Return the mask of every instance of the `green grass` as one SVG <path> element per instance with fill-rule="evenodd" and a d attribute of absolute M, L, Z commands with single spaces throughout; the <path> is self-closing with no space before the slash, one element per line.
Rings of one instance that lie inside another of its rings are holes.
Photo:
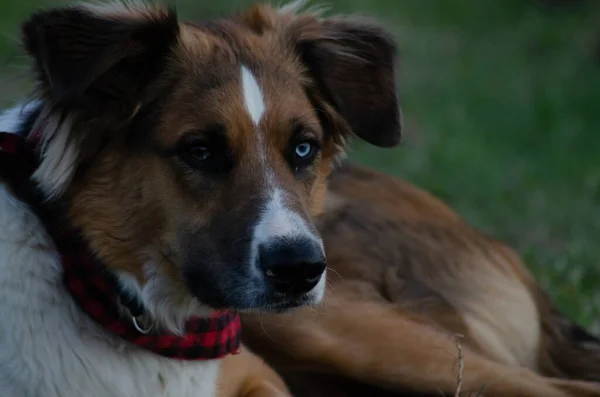
<path fill-rule="evenodd" d="M 527 0 L 484 1 L 480 0 L 342 0 L 328 2 L 334 10 L 367 13 L 378 17 L 395 32 L 402 50 L 401 94 L 406 122 L 406 139 L 403 147 L 393 150 L 379 150 L 357 143 L 350 155 L 355 160 L 407 179 L 441 197 L 476 226 L 510 243 L 522 253 L 538 278 L 553 296 L 562 310 L 584 325 L 600 328 L 600 111 L 600 62 L 594 59 L 594 48 L 600 40 L 600 29 L 596 23 L 600 17 L 600 3 L 591 0 L 571 9 L 554 9 L 540 6 L 541 1 Z M 26 90 L 28 83 L 15 77 L 23 60 L 15 43 L 20 19 L 37 7 L 61 3 L 48 0 L 3 0 L 0 11 L 0 104 L 6 104 Z M 187 17 L 205 16 L 238 8 L 250 2 L 240 0 L 204 1 L 178 0 L 176 4 L 181 14 Z"/>

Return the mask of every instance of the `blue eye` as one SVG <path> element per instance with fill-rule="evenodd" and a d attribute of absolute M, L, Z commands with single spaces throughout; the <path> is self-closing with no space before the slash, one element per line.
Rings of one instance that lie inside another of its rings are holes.
<path fill-rule="evenodd" d="M 298 144 L 295 149 L 295 154 L 300 158 L 304 158 L 308 157 L 311 153 L 313 149 L 313 145 L 309 142 L 304 142 L 299 144 Z"/>
<path fill-rule="evenodd" d="M 292 158 L 289 159 L 290 165 L 295 172 L 297 173 L 309 167 L 317 158 L 320 148 L 319 142 L 314 139 L 308 138 L 303 138 L 305 139 L 291 146 L 292 152 L 288 155 Z"/>

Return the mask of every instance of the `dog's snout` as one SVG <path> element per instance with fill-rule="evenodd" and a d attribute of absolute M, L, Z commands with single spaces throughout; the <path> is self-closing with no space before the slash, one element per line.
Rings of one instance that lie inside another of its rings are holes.
<path fill-rule="evenodd" d="M 259 256 L 260 266 L 270 284 L 277 292 L 289 294 L 300 294 L 308 292 L 316 286 L 326 268 L 325 256 L 322 247 L 318 242 L 311 239 L 279 239 L 259 245 Z"/>

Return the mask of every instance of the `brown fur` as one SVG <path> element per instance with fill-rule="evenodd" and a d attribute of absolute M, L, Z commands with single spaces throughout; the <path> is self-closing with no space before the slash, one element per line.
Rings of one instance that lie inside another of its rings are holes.
<path fill-rule="evenodd" d="M 276 372 L 272 369 L 257 356 L 245 347 L 240 354 L 227 356 L 222 360 L 221 367 L 221 375 L 218 390 L 220 396 L 235 397 L 290 397 L 291 395 L 286 385 Z"/>
<path fill-rule="evenodd" d="M 317 308 L 300 310 L 279 316 L 245 316 L 246 342 L 284 374 L 290 374 L 291 385 L 302 385 L 302 379 L 313 381 L 313 388 L 305 384 L 297 396 L 320 395 L 318 388 L 327 383 L 325 374 L 339 374 L 349 379 L 338 383 L 342 389 L 352 379 L 396 392 L 407 391 L 453 394 L 457 379 L 457 351 L 452 336 L 457 333 L 463 334 L 464 364 L 463 392 L 465 396 L 482 389 L 485 396 L 600 396 L 600 383 L 576 381 L 597 379 L 600 374 L 598 342 L 589 337 L 587 348 L 563 331 L 575 327 L 565 318 L 558 319 L 556 311 L 532 278 L 516 253 L 504 244 L 473 229 L 445 205 L 430 195 L 398 180 L 360 168 L 346 166 L 332 175 L 328 209 L 319 220 L 319 229 L 325 240 L 329 266 L 333 273 L 324 303 Z M 356 391 L 356 385 L 346 390 Z"/>
<path fill-rule="evenodd" d="M 256 6 L 237 16 L 198 23 L 180 22 L 175 13 L 157 6 L 64 7 L 37 13 L 23 24 L 23 42 L 33 62 L 43 109 L 36 126 L 42 129 L 42 164 L 34 176 L 48 197 L 65 205 L 68 225 L 77 229 L 108 268 L 133 274 L 141 286 L 149 280 L 144 264 L 155 261 L 156 270 L 174 286 L 164 292 L 172 306 L 185 312 L 186 303 L 198 299 L 208 306 L 241 309 L 258 306 L 234 295 L 249 278 L 244 271 L 248 234 L 260 212 L 267 178 L 273 178 L 291 206 L 312 227 L 313 217 L 325 241 L 330 271 L 330 287 L 323 305 L 280 315 L 245 315 L 246 336 L 249 346 L 281 372 L 300 395 L 333 390 L 322 383 L 335 379 L 335 392 L 350 394 L 374 387 L 390 392 L 453 393 L 456 383 L 454 333 L 464 334 L 464 392 L 485 388 L 486 396 L 600 396 L 599 384 L 577 380 L 599 380 L 598 343 L 559 315 L 531 277 L 517 254 L 505 245 L 474 230 L 436 198 L 397 180 L 356 168 L 342 168 L 332 175 L 329 193 L 325 186 L 332 167 L 351 133 L 377 146 L 390 147 L 399 143 L 401 119 L 395 82 L 396 48 L 389 34 L 371 22 L 350 18 L 320 18 L 311 14 L 279 13 L 270 6 Z M 248 352 L 224 360 L 221 394 L 257 397 L 290 395 L 280 378 L 255 355 Z M 241 64 L 249 68 L 258 80 L 267 107 L 257 128 L 245 110 L 240 81 Z M 315 140 L 321 148 L 312 163 L 298 168 L 290 159 L 291 142 L 298 138 Z M 192 166 L 189 151 L 199 144 L 210 147 L 210 165 Z"/>
<path fill-rule="evenodd" d="M 400 140 L 401 119 L 395 81 L 396 48 L 389 34 L 371 22 L 344 18 L 320 18 L 315 15 L 281 11 L 260 4 L 237 16 L 195 23 L 180 21 L 175 12 L 157 5 L 117 4 L 104 6 L 73 6 L 39 11 L 22 25 L 23 44 L 32 61 L 37 83 L 36 96 L 44 103 L 30 135 L 41 132 L 40 165 L 33 176 L 48 200 L 56 202 L 67 227 L 77 231 L 107 269 L 134 277 L 138 287 L 157 286 L 160 303 L 146 309 L 163 323 L 156 324 L 179 333 L 188 314 L 205 315 L 212 309 L 250 309 L 268 306 L 268 280 L 260 293 L 243 291 L 252 279 L 249 240 L 271 190 L 283 191 L 287 208 L 305 220 L 308 229 L 315 229 L 312 219 L 324 208 L 327 178 L 348 137 L 353 134 L 377 146 L 395 146 Z M 249 353 L 225 360 L 225 368 L 231 360 L 248 369 L 225 393 L 264 396 L 287 392 L 276 375 Z M 246 108 L 241 76 L 242 67 L 249 69 L 258 82 L 266 109 L 257 126 Z M 303 166 L 295 162 L 294 146 L 308 139 L 317 147 L 314 158 Z M 192 152 L 199 147 L 209 150 L 209 161 L 198 160 Z"/>
<path fill-rule="evenodd" d="M 47 104 L 37 124 L 44 128 L 43 138 L 48 146 L 63 136 L 76 149 L 75 172 L 64 192 L 55 195 L 67 204 L 69 224 L 79 230 L 100 258 L 112 269 L 133 274 L 142 286 L 147 281 L 143 265 L 161 257 L 158 270 L 170 278 L 180 296 L 171 298 L 184 302 L 187 294 L 181 268 L 190 275 L 202 270 L 182 262 L 233 262 L 247 251 L 248 233 L 262 208 L 260 201 L 265 194 L 267 175 L 286 193 L 287 205 L 308 221 L 322 210 L 327 176 L 348 135 L 352 133 L 381 146 L 396 144 L 399 139 L 400 119 L 394 81 L 394 46 L 385 31 L 366 23 L 332 19 L 320 20 L 311 15 L 280 14 L 272 7 L 259 5 L 231 18 L 196 23 L 180 22 L 174 12 L 157 6 L 116 6 L 110 7 L 75 7 L 39 12 L 23 25 L 25 47 L 34 60 L 40 96 Z M 261 143 L 245 107 L 240 78 L 241 65 L 251 68 L 259 83 L 267 107 L 258 129 L 266 136 Z M 290 144 L 299 139 L 312 139 L 321 147 L 313 162 L 302 169 L 288 164 Z M 209 169 L 198 171 L 186 163 L 180 153 L 195 142 L 211 146 L 216 163 Z M 380 115 L 372 120 L 356 111 L 359 107 Z"/>

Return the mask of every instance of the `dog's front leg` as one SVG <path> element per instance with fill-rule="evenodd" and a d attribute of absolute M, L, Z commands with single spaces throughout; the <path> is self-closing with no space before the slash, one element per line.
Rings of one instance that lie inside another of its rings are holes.
<path fill-rule="evenodd" d="M 414 320 L 409 314 L 403 315 L 396 307 L 382 299 L 369 301 L 364 299 L 365 293 L 357 295 L 341 283 L 336 285 L 323 304 L 318 309 L 302 309 L 289 314 L 244 318 L 245 326 L 252 331 L 247 333 L 248 341 L 278 368 L 297 368 L 339 373 L 347 377 L 392 390 L 409 390 L 454 395 L 457 387 L 459 368 L 457 346 L 451 335 Z M 482 390 L 486 397 L 600 397 L 600 384 L 552 379 L 543 377 L 531 371 L 497 363 L 465 347 L 462 351 L 461 395 L 475 395 Z"/>
<path fill-rule="evenodd" d="M 218 385 L 218 397 L 292 397 L 284 382 L 275 371 L 271 368 L 261 359 L 250 351 L 247 347 L 243 347 L 240 354 L 228 356 L 222 359 Z"/>

